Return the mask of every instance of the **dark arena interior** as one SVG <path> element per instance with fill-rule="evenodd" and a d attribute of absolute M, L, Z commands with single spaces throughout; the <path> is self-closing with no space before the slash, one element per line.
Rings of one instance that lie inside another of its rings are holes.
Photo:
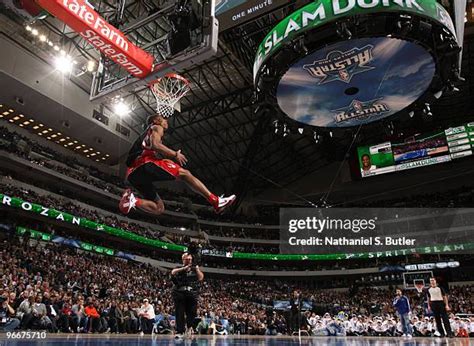
<path fill-rule="evenodd" d="M 474 329 L 474 0 L 0 0 L 0 345 L 309 345 L 470 345 Z"/>

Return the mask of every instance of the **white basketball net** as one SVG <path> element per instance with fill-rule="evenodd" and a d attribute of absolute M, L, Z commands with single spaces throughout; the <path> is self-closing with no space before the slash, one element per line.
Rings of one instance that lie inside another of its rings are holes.
<path fill-rule="evenodd" d="M 156 99 L 156 109 L 158 114 L 166 118 L 171 117 L 174 113 L 174 108 L 176 104 L 190 89 L 189 82 L 183 77 L 176 74 L 168 74 L 163 77 L 156 80 L 150 83 L 150 88 Z"/>

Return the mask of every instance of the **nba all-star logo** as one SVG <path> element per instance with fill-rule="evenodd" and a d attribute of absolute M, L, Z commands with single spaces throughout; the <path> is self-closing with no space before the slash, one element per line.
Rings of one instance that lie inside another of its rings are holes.
<path fill-rule="evenodd" d="M 331 111 L 336 113 L 335 118 L 336 123 L 342 123 L 346 121 L 355 120 L 363 120 L 373 116 L 378 116 L 391 111 L 387 104 L 381 102 L 382 98 L 378 99 L 372 100 L 364 102 L 357 100 L 353 100 L 349 106 Z"/>
<path fill-rule="evenodd" d="M 375 67 L 367 66 L 373 59 L 372 51 L 374 47 L 371 45 L 367 45 L 361 48 L 356 47 L 345 52 L 337 51 L 332 51 L 328 53 L 326 59 L 316 61 L 312 64 L 303 65 L 303 68 L 313 77 L 319 80 L 319 85 L 325 84 L 335 81 L 341 81 L 346 83 L 350 83 L 353 77 L 358 74 L 374 69 Z"/>

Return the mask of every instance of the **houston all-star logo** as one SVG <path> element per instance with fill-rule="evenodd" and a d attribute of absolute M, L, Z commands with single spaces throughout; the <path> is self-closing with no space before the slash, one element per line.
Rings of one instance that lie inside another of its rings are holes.
<path fill-rule="evenodd" d="M 348 107 L 341 108 L 333 111 L 332 112 L 336 113 L 335 118 L 336 123 L 341 123 L 352 120 L 363 120 L 373 116 L 378 116 L 391 111 L 387 104 L 381 102 L 382 98 L 378 98 L 380 99 L 376 99 L 364 102 L 354 99 Z"/>
<path fill-rule="evenodd" d="M 374 46 L 370 45 L 367 45 L 361 48 L 356 47 L 345 52 L 342 52 L 337 50 L 329 52 L 325 59 L 315 61 L 313 64 L 307 64 L 302 67 L 313 77 L 319 80 L 319 85 L 329 83 L 335 81 L 341 81 L 346 83 L 350 83 L 353 77 L 358 74 L 372 70 L 374 67 L 368 65 L 373 59 L 373 55 L 372 53 Z"/>

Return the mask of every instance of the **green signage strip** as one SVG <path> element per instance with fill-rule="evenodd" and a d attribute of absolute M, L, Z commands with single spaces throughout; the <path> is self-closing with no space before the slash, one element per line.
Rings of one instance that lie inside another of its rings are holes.
<path fill-rule="evenodd" d="M 465 253 L 474 251 L 474 243 L 441 245 L 390 251 L 340 254 L 308 255 L 302 255 L 298 254 L 292 255 L 234 252 L 226 256 L 227 258 L 262 260 L 274 260 L 297 261 L 303 260 L 314 261 L 358 259 L 364 259 L 403 256 L 414 254 L 437 254 L 461 252 Z M 52 219 L 74 224 L 79 226 L 106 233 L 119 237 L 163 249 L 182 252 L 187 250 L 186 246 L 173 244 L 146 238 L 125 230 L 115 228 L 101 224 L 52 209 L 46 208 L 40 205 L 24 201 L 22 199 L 0 194 L 0 203 L 7 206 L 20 209 L 45 216 Z M 81 242 L 81 248 L 91 251 L 113 255 L 113 250 Z M 33 230 L 28 230 L 34 237 L 49 241 L 51 240 L 51 235 Z M 25 233 L 27 229 L 23 228 L 18 228 L 18 232 L 21 234 Z"/>
<path fill-rule="evenodd" d="M 92 221 L 53 209 L 47 208 L 37 204 L 31 203 L 15 197 L 10 197 L 0 193 L 0 198 L 1 204 L 37 214 L 53 219 L 86 228 L 106 233 L 125 239 L 167 250 L 181 251 L 185 251 L 187 247 L 160 241 L 161 240 L 150 239 L 122 229 L 112 227 Z"/>
<path fill-rule="evenodd" d="M 40 239 L 44 241 L 50 242 L 55 240 L 54 236 L 50 234 L 31 229 L 26 229 L 28 228 L 18 226 L 16 229 L 16 233 L 22 237 L 26 232 L 30 232 L 29 233 L 30 238 L 36 239 Z M 102 254 L 106 254 L 111 256 L 115 256 L 115 251 L 112 249 L 80 241 L 74 241 L 79 245 L 81 249 L 92 252 L 96 252 Z M 63 244 L 65 243 L 60 243 Z"/>
<path fill-rule="evenodd" d="M 305 260 L 312 261 L 335 260 L 362 259 L 405 256 L 415 254 L 432 254 L 455 253 L 465 253 L 474 251 L 474 243 L 466 243 L 464 244 L 451 244 L 447 245 L 441 244 L 439 245 L 388 251 L 340 254 L 300 255 L 258 254 L 237 252 L 234 252 L 232 258 L 250 259 L 259 260 L 277 260 L 296 261 Z"/>
<path fill-rule="evenodd" d="M 271 30 L 259 46 L 254 64 L 254 80 L 256 80 L 259 70 L 264 62 L 281 48 L 306 31 L 322 26 L 336 20 L 357 15 L 390 12 L 404 13 L 427 17 L 448 28 L 456 38 L 456 33 L 452 20 L 444 7 L 435 0 L 332 0 L 315 0 L 315 1 L 299 9 L 284 19 Z"/>
<path fill-rule="evenodd" d="M 52 235 L 47 233 L 40 232 L 35 230 L 29 229 L 22 227 L 17 227 L 16 232 L 21 236 L 22 236 L 28 231 L 30 234 L 30 238 L 36 239 L 40 239 L 44 241 L 51 241 L 52 239 Z"/>

